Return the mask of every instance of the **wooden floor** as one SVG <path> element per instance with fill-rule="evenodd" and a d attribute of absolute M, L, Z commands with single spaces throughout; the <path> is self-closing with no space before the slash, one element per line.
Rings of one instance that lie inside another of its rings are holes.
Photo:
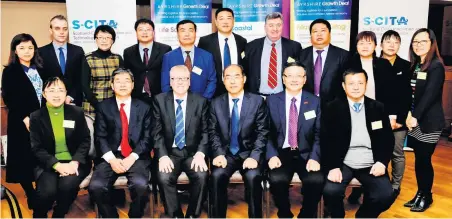
<path fill-rule="evenodd" d="M 452 143 L 445 140 L 441 140 L 440 145 L 437 147 L 433 157 L 433 161 L 435 172 L 435 179 L 433 189 L 434 204 L 426 212 L 420 213 L 414 213 L 403 207 L 403 203 L 412 198 L 417 190 L 414 172 L 414 154 L 411 152 L 406 152 L 407 161 L 406 170 L 403 181 L 401 194 L 391 208 L 380 216 L 382 218 L 439 218 L 452 217 L 452 162 Z M 229 189 L 229 195 L 228 218 L 242 218 L 247 217 L 247 205 L 243 198 L 243 186 L 234 186 Z M 71 210 L 66 217 L 71 218 L 95 218 L 95 212 L 89 203 L 87 191 L 81 191 Z M 26 208 L 26 199 L 24 193 L 18 184 L 9 184 L 4 182 L 4 170 L 1 175 L 2 176 L 1 183 L 11 190 L 17 196 L 24 218 L 32 217 L 32 211 Z M 291 190 L 290 197 L 292 205 L 292 211 L 296 216 L 301 206 L 300 201 L 302 197 L 299 193 L 300 188 L 295 186 Z M 6 201 L 2 199 L 1 204 L 1 218 L 10 218 L 9 208 Z M 346 204 L 346 217 L 353 217 L 359 205 L 354 205 Z M 121 218 L 127 217 L 128 203 L 124 206 L 117 208 Z M 182 194 L 181 199 L 185 211 L 187 204 L 187 196 Z M 271 217 L 276 218 L 276 209 L 272 202 L 271 207 Z M 208 216 L 204 211 L 201 217 L 205 218 Z M 149 213 L 144 216 L 149 218 Z M 130 201 L 128 196 L 126 201 Z"/>

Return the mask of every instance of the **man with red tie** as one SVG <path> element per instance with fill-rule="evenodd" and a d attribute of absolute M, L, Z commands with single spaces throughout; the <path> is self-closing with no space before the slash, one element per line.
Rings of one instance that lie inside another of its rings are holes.
<path fill-rule="evenodd" d="M 151 114 L 149 105 L 137 99 L 131 97 L 132 90 L 134 86 L 134 79 L 130 70 L 119 68 L 114 71 L 112 77 L 111 86 L 115 93 L 115 97 L 107 99 L 100 103 L 96 112 L 95 135 L 95 139 L 96 153 L 98 157 L 94 161 L 95 165 L 94 170 L 88 190 L 91 196 L 96 203 L 98 207 L 100 215 L 105 218 L 119 218 L 118 214 L 114 205 L 109 191 L 113 184 L 120 175 L 126 176 L 128 180 L 128 185 L 132 201 L 129 210 L 128 216 L 131 218 L 139 218 L 143 216 L 144 209 L 148 200 L 149 192 L 148 186 L 150 161 L 149 151 L 151 150 L 150 137 Z"/>

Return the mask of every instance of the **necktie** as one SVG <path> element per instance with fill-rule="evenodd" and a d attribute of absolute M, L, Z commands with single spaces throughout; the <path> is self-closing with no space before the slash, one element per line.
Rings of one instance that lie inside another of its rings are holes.
<path fill-rule="evenodd" d="M 178 106 L 176 110 L 176 122 L 175 133 L 176 131 L 175 139 L 175 143 L 178 148 L 181 149 L 185 146 L 185 137 L 184 122 L 184 118 L 182 109 L 181 104 L 184 101 L 181 99 L 176 99 L 176 101 L 178 104 Z"/>
<path fill-rule="evenodd" d="M 361 103 L 354 103 L 353 106 L 353 110 L 358 113 L 360 110 Z"/>
<path fill-rule="evenodd" d="M 272 43 L 271 55 L 270 58 L 268 76 L 268 86 L 272 89 L 274 89 L 277 85 L 277 54 L 275 46 L 275 43 Z"/>
<path fill-rule="evenodd" d="M 230 50 L 228 44 L 228 38 L 225 38 L 224 52 L 223 59 L 224 59 L 223 62 L 224 68 L 222 69 L 226 69 L 231 63 L 231 61 Z"/>
<path fill-rule="evenodd" d="M 127 116 L 124 109 L 125 104 L 121 102 L 120 107 L 120 115 L 122 131 L 121 148 L 121 153 L 124 157 L 128 157 L 132 151 L 132 150 L 129 144 L 128 137 L 128 121 Z"/>
<path fill-rule="evenodd" d="M 144 91 L 149 95 L 147 96 L 151 96 L 150 87 L 148 79 L 146 73 L 144 76 L 144 85 L 143 87 Z M 149 57 L 148 53 L 149 49 L 148 48 L 144 48 L 143 51 L 144 51 L 143 60 L 145 65 L 148 66 L 149 62 Z"/>
<path fill-rule="evenodd" d="M 292 149 L 296 149 L 298 146 L 297 132 L 298 120 L 298 114 L 296 104 L 297 99 L 294 96 L 291 100 L 291 103 L 289 113 L 289 125 L 288 142 L 291 148 Z"/>
<path fill-rule="evenodd" d="M 59 50 L 59 62 L 61 70 L 63 75 L 65 74 L 65 70 L 66 62 L 63 50 L 63 47 L 60 47 Z"/>
<path fill-rule="evenodd" d="M 325 50 L 316 50 L 317 54 L 317 56 L 314 67 L 314 94 L 318 96 L 320 92 L 320 86 L 322 74 L 322 58 L 321 53 Z"/>
<path fill-rule="evenodd" d="M 191 73 L 192 69 L 192 61 L 190 55 L 189 55 L 191 51 L 185 51 L 187 55 L 185 61 L 185 63 L 184 63 L 187 68 L 188 68 Z"/>
<path fill-rule="evenodd" d="M 239 120 L 238 104 L 237 104 L 239 100 L 238 98 L 234 98 L 236 99 L 232 99 L 234 103 L 231 118 L 231 133 L 230 152 L 234 155 L 236 155 L 239 150 L 238 138 Z"/>

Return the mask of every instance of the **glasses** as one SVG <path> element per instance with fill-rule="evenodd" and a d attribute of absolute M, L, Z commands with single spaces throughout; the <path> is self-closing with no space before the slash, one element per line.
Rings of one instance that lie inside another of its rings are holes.
<path fill-rule="evenodd" d="M 242 78 L 244 76 L 238 75 L 234 75 L 236 76 L 226 76 L 224 77 L 226 81 L 227 80 L 237 80 Z"/>
<path fill-rule="evenodd" d="M 287 78 L 294 79 L 301 79 L 307 76 L 305 75 L 284 75 L 286 74 L 282 75 Z"/>
<path fill-rule="evenodd" d="M 57 90 L 51 89 L 53 90 L 47 90 L 44 92 L 52 94 L 59 94 L 67 92 L 65 91 L 67 90 L 59 89 L 61 90 Z"/>
<path fill-rule="evenodd" d="M 178 77 L 176 78 L 174 77 L 170 79 L 173 81 L 180 82 L 182 82 L 180 81 L 185 82 L 187 81 L 191 78 L 187 77 Z"/>
<path fill-rule="evenodd" d="M 133 82 L 129 80 L 126 81 L 114 81 L 115 84 L 130 84 Z"/>
<path fill-rule="evenodd" d="M 141 32 L 153 32 L 153 30 L 151 29 L 139 29 L 136 31 Z"/>
<path fill-rule="evenodd" d="M 424 46 L 431 40 L 422 40 L 420 41 L 413 41 L 412 44 L 414 46 L 418 46 L 416 47 L 420 46 Z"/>
<path fill-rule="evenodd" d="M 96 39 L 100 40 L 107 41 L 112 39 L 112 37 L 96 37 Z"/>

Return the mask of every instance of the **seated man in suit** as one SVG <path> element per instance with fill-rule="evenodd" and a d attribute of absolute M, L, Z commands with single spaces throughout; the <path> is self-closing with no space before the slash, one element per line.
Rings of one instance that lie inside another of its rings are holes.
<path fill-rule="evenodd" d="M 178 39 L 181 46 L 174 50 L 165 54 L 163 58 L 161 81 L 162 92 L 167 92 L 171 90 L 170 83 L 170 70 L 173 66 L 180 65 L 184 65 L 191 71 L 190 82 L 190 92 L 197 93 L 208 99 L 212 98 L 215 92 L 217 79 L 214 60 L 212 54 L 195 46 L 196 34 L 197 26 L 192 20 L 182 20 L 176 25 Z"/>
<path fill-rule="evenodd" d="M 277 12 L 274 12 L 267 15 L 265 19 L 265 28 L 266 36 L 249 42 L 246 46 L 244 57 L 244 63 L 245 71 L 249 78 L 246 85 L 247 91 L 265 96 L 275 94 L 283 91 L 282 73 L 284 63 L 292 62 L 299 59 L 302 48 L 300 43 L 286 38 L 282 37 L 283 27 L 283 17 L 281 13 Z"/>
<path fill-rule="evenodd" d="M 267 157 L 270 170 L 269 172 L 270 188 L 273 195 L 279 218 L 292 218 L 294 214 L 290 211 L 289 192 L 289 186 L 295 171 L 303 182 L 302 192 L 303 196 L 303 206 L 297 218 L 311 218 L 316 217 L 317 205 L 322 195 L 323 187 L 323 175 L 320 171 L 320 99 L 316 96 L 302 89 L 306 81 L 306 73 L 303 66 L 298 62 L 293 62 L 288 64 L 283 73 L 283 82 L 286 88 L 283 92 L 267 97 L 267 106 L 269 110 L 270 119 L 270 133 L 267 145 Z"/>
<path fill-rule="evenodd" d="M 392 187 L 387 172 L 387 166 L 391 158 L 394 145 L 394 139 L 389 120 L 389 115 L 385 112 L 383 104 L 364 96 L 367 84 L 367 73 L 362 70 L 347 70 L 343 75 L 343 87 L 348 99 L 337 99 L 327 104 L 322 113 L 321 128 L 321 145 L 324 159 L 325 169 L 328 175 L 323 194 L 325 203 L 333 218 L 341 218 L 345 216 L 343 199 L 346 188 L 350 181 L 355 178 L 361 183 L 364 191 L 364 199 L 363 203 L 357 212 L 355 217 L 375 218 L 392 205 Z"/>
<path fill-rule="evenodd" d="M 170 73 L 172 91 L 160 94 L 155 97 L 153 103 L 153 135 L 155 142 L 156 156 L 159 161 L 158 166 L 159 172 L 157 177 L 163 198 L 165 210 L 170 217 L 175 217 L 184 218 L 177 195 L 177 180 L 182 171 L 186 173 L 190 181 L 190 199 L 186 217 L 198 218 L 200 216 L 204 199 L 207 193 L 208 169 L 205 159 L 206 154 L 208 154 L 208 129 L 207 125 L 208 115 L 208 100 L 199 95 L 187 91 L 190 85 L 190 72 L 185 65 L 179 65 L 171 68 Z"/>
<path fill-rule="evenodd" d="M 245 197 L 248 204 L 248 216 L 251 218 L 257 218 L 262 217 L 262 189 L 261 185 L 265 154 L 265 147 L 267 143 L 268 128 L 267 111 L 263 98 L 257 95 L 249 93 L 244 91 L 243 87 L 246 80 L 242 67 L 238 65 L 231 65 L 225 69 L 223 80 L 228 93 L 215 98 L 211 103 L 210 111 L 209 132 L 213 158 L 212 162 L 211 185 L 211 194 L 213 205 L 213 217 L 225 218 L 227 209 L 227 188 L 230 178 L 235 171 L 239 170 L 243 178 L 245 186 Z"/>
<path fill-rule="evenodd" d="M 116 209 L 113 205 L 110 193 L 113 184 L 119 175 L 125 175 L 128 180 L 128 185 L 132 201 L 128 215 L 131 218 L 135 218 L 142 217 L 144 209 L 149 197 L 149 187 L 148 189 L 150 159 L 149 152 L 151 149 L 150 141 L 151 123 L 151 113 L 149 105 L 137 99 L 131 98 L 131 94 L 134 84 L 133 74 L 127 69 L 117 68 L 112 75 L 112 88 L 116 96 L 108 99 L 100 103 L 96 112 L 95 131 L 95 137 L 96 153 L 98 156 L 95 161 L 94 170 L 88 190 L 93 199 L 98 206 L 99 212 L 102 217 L 109 218 L 118 218 L 118 214 Z"/>

